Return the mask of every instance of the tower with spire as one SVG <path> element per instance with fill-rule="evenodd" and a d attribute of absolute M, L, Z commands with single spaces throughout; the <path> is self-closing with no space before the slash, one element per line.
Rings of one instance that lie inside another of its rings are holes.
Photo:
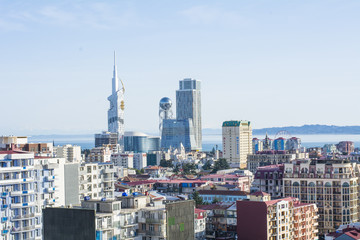
<path fill-rule="evenodd" d="M 110 107 L 108 111 L 108 131 L 113 133 L 117 133 L 118 137 L 118 143 L 120 146 L 120 151 L 124 151 L 124 94 L 125 90 L 123 82 L 118 77 L 117 73 L 116 60 L 116 54 L 114 50 L 114 66 L 112 82 L 112 94 L 108 98 L 110 103 Z M 121 89 L 119 86 L 119 79 L 121 84 Z"/>

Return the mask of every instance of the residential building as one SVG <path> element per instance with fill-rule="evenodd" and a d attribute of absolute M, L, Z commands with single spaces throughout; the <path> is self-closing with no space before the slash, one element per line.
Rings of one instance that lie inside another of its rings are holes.
<path fill-rule="evenodd" d="M 325 235 L 325 240 L 342 240 L 340 239 L 347 240 L 356 240 L 360 238 L 360 223 L 358 222 L 354 223 L 353 223 L 345 225 L 341 225 L 336 231 L 337 232 L 332 232 Z"/>
<path fill-rule="evenodd" d="M 156 190 L 159 192 L 164 193 L 167 195 L 191 194 L 195 191 L 197 187 L 204 186 L 202 185 L 208 184 L 208 181 L 196 180 L 175 179 L 173 180 L 157 180 L 157 181 L 154 186 L 154 190 Z"/>
<path fill-rule="evenodd" d="M 259 239 L 266 240 L 295 239 L 317 240 L 317 209 L 315 204 L 305 204 L 301 203 L 295 198 L 289 197 L 275 200 L 271 200 L 270 195 L 265 193 L 251 193 L 248 201 L 237 201 L 237 233 L 242 239 L 247 240 Z"/>
<path fill-rule="evenodd" d="M 206 230 L 206 221 L 207 215 L 206 210 L 195 208 L 195 220 L 194 224 L 195 230 L 195 240 L 205 240 Z"/>
<path fill-rule="evenodd" d="M 147 153 L 151 151 L 159 151 L 160 149 L 160 137 L 150 136 L 144 133 L 138 132 L 125 132 L 124 139 L 124 150 L 129 152 L 140 153 Z"/>
<path fill-rule="evenodd" d="M 206 232 L 205 239 L 236 239 L 236 230 L 233 232 L 234 226 L 232 222 L 228 226 L 228 217 L 232 218 L 236 216 L 231 216 L 232 211 L 226 211 L 234 205 L 237 205 L 233 202 L 229 203 L 219 203 L 198 206 L 199 209 L 205 210 L 207 215 L 206 222 Z"/>
<path fill-rule="evenodd" d="M 180 201 L 164 204 L 160 203 L 153 206 L 142 208 L 139 212 L 139 234 L 143 240 L 184 240 L 195 239 L 194 229 L 195 229 L 194 223 L 195 209 L 193 200 L 188 200 L 184 201 Z"/>
<path fill-rule="evenodd" d="M 206 181 L 210 181 L 214 183 L 236 185 L 240 191 L 244 191 L 249 192 L 250 190 L 250 183 L 249 178 L 244 176 L 240 176 L 229 174 L 209 174 L 211 175 L 207 175 L 200 177 L 200 179 Z"/>
<path fill-rule="evenodd" d="M 133 156 L 133 167 L 136 169 L 140 170 L 147 166 L 147 154 L 145 153 L 134 153 Z"/>
<path fill-rule="evenodd" d="M 334 159 L 330 160 L 300 160 L 284 164 L 285 173 L 283 179 L 283 193 L 285 197 L 295 197 L 304 203 L 316 203 L 319 210 L 319 230 L 320 234 L 324 234 L 335 231 L 341 225 L 349 224 L 358 221 L 358 178 L 356 174 L 357 169 L 356 165 L 347 160 L 341 160 Z"/>
<path fill-rule="evenodd" d="M 9 150 L 10 150 L 13 148 L 20 148 L 20 145 L 24 145 L 24 144 L 28 143 L 28 138 L 25 136 L 0 136 L 0 150 L 4 151 Z"/>
<path fill-rule="evenodd" d="M 79 170 L 80 175 L 78 180 L 80 183 L 79 187 L 80 199 L 85 199 L 85 197 L 89 197 L 91 199 L 102 199 L 100 198 L 113 199 L 114 197 L 114 191 L 115 187 L 114 185 L 116 180 L 115 175 L 116 170 L 114 165 L 111 163 L 83 163 L 80 167 L 80 172 Z"/>
<path fill-rule="evenodd" d="M 301 139 L 296 137 L 292 137 L 288 139 L 287 138 L 286 145 L 286 150 L 299 150 L 301 147 Z"/>
<path fill-rule="evenodd" d="M 89 154 L 86 160 L 88 162 L 111 162 L 111 156 L 112 152 L 110 147 L 109 149 L 109 145 L 102 145 L 104 146 L 96 147 L 91 149 Z"/>
<path fill-rule="evenodd" d="M 63 158 L 68 162 L 81 162 L 82 160 L 81 151 L 81 147 L 76 145 L 75 145 L 66 144 L 66 145 L 54 147 L 54 156 L 59 158 Z"/>
<path fill-rule="evenodd" d="M 37 204 L 35 197 L 35 186 L 34 153 L 12 150 L 7 151 L 0 151 L 0 181 L 1 203 L 1 239 L 8 239 L 22 240 L 29 239 L 42 239 L 41 223 L 41 219 L 35 216 L 36 209 L 42 207 Z"/>
<path fill-rule="evenodd" d="M 124 153 L 113 153 L 111 156 L 111 162 L 113 162 L 115 166 L 121 166 L 125 168 L 134 168 L 134 154 L 132 153 L 126 152 Z"/>
<path fill-rule="evenodd" d="M 253 188 L 257 191 L 265 192 L 270 194 L 272 198 L 279 198 L 283 197 L 283 183 L 284 169 L 284 165 L 282 164 L 278 164 L 280 165 L 271 165 L 262 167 L 258 167 L 258 168 L 255 174 L 255 178 L 253 184 Z"/>
<path fill-rule="evenodd" d="M 258 151 L 262 151 L 263 149 L 263 141 L 258 139 L 259 138 L 253 138 L 252 141 L 252 145 L 253 149 L 252 153 L 254 154 L 258 152 Z"/>
<path fill-rule="evenodd" d="M 280 138 L 275 139 L 273 143 L 273 149 L 277 151 L 278 150 L 285 150 L 286 148 L 286 139 L 282 137 L 278 137 Z"/>
<path fill-rule="evenodd" d="M 271 165 L 275 165 L 285 163 L 289 163 L 293 160 L 297 159 L 297 154 L 295 153 L 289 153 L 285 151 L 264 150 L 264 151 L 257 152 L 257 154 L 252 154 L 248 155 L 247 164 L 248 168 L 251 172 L 255 174 L 258 168 L 259 167 Z"/>
<path fill-rule="evenodd" d="M 353 152 L 354 152 L 354 142 L 350 141 L 342 141 L 340 142 L 336 145 L 336 146 L 338 150 L 339 151 L 343 153 L 349 154 Z"/>
<path fill-rule="evenodd" d="M 104 145 L 117 145 L 118 143 L 118 134 L 115 132 L 111 132 L 103 131 L 103 132 L 99 134 L 95 134 L 95 147 L 100 147 Z"/>
<path fill-rule="evenodd" d="M 250 121 L 225 121 L 222 126 L 223 150 L 223 156 L 229 163 L 231 167 L 243 168 L 247 168 L 247 155 L 252 153 L 252 130 L 251 126 Z"/>
<path fill-rule="evenodd" d="M 199 190 L 197 191 L 202 198 L 204 202 L 209 203 L 217 202 L 232 203 L 237 202 L 235 201 L 246 199 L 249 192 L 240 191 L 236 190 L 219 190 L 213 189 L 211 190 Z"/>

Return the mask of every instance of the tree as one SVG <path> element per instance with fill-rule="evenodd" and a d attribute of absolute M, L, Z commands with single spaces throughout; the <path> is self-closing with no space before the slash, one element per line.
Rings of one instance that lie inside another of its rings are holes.
<path fill-rule="evenodd" d="M 220 201 L 216 196 L 212 202 L 212 204 L 214 204 L 220 202 Z"/>
<path fill-rule="evenodd" d="M 173 167 L 173 165 L 171 161 L 169 160 L 162 159 L 160 162 L 160 166 L 163 167 Z"/>
<path fill-rule="evenodd" d="M 178 163 L 175 167 L 174 169 L 173 167 L 173 173 L 174 171 L 177 175 L 179 171 L 180 173 L 180 168 Z"/>
<path fill-rule="evenodd" d="M 212 173 L 216 173 L 217 171 L 225 169 L 229 169 L 230 167 L 227 161 L 225 160 L 227 159 L 221 158 L 219 160 L 215 162 L 214 167 L 212 171 Z"/>
<path fill-rule="evenodd" d="M 203 199 L 199 194 L 197 191 L 193 192 L 192 197 L 192 198 L 195 202 L 196 207 L 199 205 L 203 205 L 204 203 Z"/>
<path fill-rule="evenodd" d="M 203 170 L 208 170 L 212 169 L 212 165 L 210 161 L 208 161 L 203 165 L 202 169 L 203 167 Z"/>
<path fill-rule="evenodd" d="M 187 163 L 183 164 L 183 172 L 185 175 L 192 174 L 196 174 L 196 167 L 194 163 Z"/>

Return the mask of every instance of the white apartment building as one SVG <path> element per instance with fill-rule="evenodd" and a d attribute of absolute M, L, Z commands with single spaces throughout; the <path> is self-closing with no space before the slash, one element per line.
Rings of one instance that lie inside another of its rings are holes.
<path fill-rule="evenodd" d="M 242 121 L 227 121 L 223 122 L 222 128 L 223 148 L 223 157 L 227 160 L 231 167 L 242 168 L 247 168 L 247 155 L 252 153 L 252 130 L 251 126 L 250 121 L 246 121 L 240 120 Z"/>
<path fill-rule="evenodd" d="M 35 171 L 34 170 L 34 153 L 12 150 L 10 151 L 0 151 L 0 181 L 1 209 L 0 213 L 1 221 L 0 225 L 1 235 L 1 239 L 10 240 L 41 239 L 42 232 L 36 223 L 40 220 L 35 218 L 36 206 L 34 182 Z"/>
<path fill-rule="evenodd" d="M 58 146 L 53 148 L 54 150 L 54 156 L 60 158 L 65 158 L 67 162 L 81 162 L 82 159 L 81 154 L 81 147 L 76 145 L 73 145 L 67 144 L 63 146 Z"/>
<path fill-rule="evenodd" d="M 85 199 L 83 198 L 88 197 L 91 199 L 102 199 L 100 198 L 113 199 L 114 197 L 114 189 L 115 189 L 114 185 L 116 180 L 115 175 L 116 169 L 112 163 L 83 163 L 80 167 L 79 175 L 80 179 L 79 178 L 80 188 L 79 192 L 80 196 L 80 199 Z"/>
<path fill-rule="evenodd" d="M 147 166 L 147 154 L 145 153 L 134 153 L 133 156 L 133 166 L 135 169 L 139 169 L 140 170 Z"/>
<path fill-rule="evenodd" d="M 111 162 L 113 162 L 115 166 L 121 166 L 125 168 L 134 168 L 134 155 L 133 153 L 129 153 L 125 152 L 126 153 L 115 153 L 111 155 Z"/>

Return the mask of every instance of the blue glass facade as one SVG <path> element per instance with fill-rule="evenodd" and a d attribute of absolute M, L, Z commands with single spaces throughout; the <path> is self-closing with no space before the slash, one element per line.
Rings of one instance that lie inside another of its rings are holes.
<path fill-rule="evenodd" d="M 159 151 L 160 149 L 160 139 L 159 137 L 141 136 L 125 136 L 124 139 L 124 150 L 126 151 L 130 151 L 138 153 L 138 152 L 142 152 L 146 153 L 150 151 Z"/>

